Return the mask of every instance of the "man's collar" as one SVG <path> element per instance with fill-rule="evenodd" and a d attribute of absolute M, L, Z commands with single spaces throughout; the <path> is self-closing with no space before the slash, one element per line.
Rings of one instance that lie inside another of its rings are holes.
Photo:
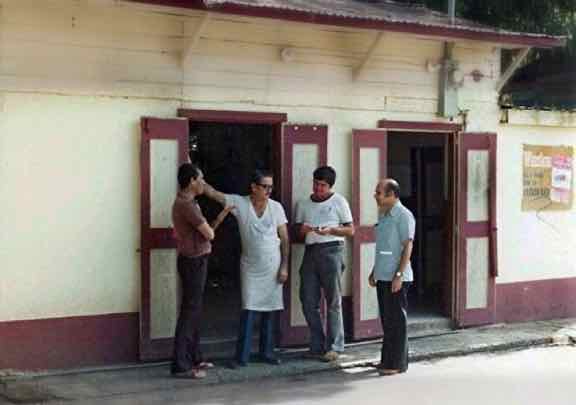
<path fill-rule="evenodd" d="M 386 214 L 387 215 L 394 217 L 398 212 L 400 209 L 400 208 L 402 205 L 400 200 L 397 200 L 396 202 Z"/>

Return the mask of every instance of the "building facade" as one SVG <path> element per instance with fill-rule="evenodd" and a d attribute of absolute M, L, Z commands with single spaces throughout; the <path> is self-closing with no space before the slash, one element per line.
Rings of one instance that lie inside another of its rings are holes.
<path fill-rule="evenodd" d="M 573 145 L 576 118 L 573 114 L 509 111 L 505 120 L 498 105 L 498 91 L 509 72 L 500 72 L 500 49 L 561 46 L 561 38 L 502 32 L 459 20 L 451 25 L 447 17 L 423 9 L 388 3 L 375 6 L 359 1 L 338 1 L 340 9 L 329 8 L 326 0 L 310 1 L 310 10 L 294 1 L 117 1 L 27 0 L 0 0 L 0 351 L 0 369 L 48 369 L 160 359 L 169 356 L 178 302 L 178 289 L 169 210 L 176 191 L 175 173 L 179 163 L 190 159 L 199 163 L 212 183 L 224 191 L 243 193 L 253 168 L 273 169 L 277 187 L 275 195 L 290 213 L 296 200 L 310 193 L 313 168 L 330 163 L 338 172 L 336 189 L 351 201 L 358 234 L 348 244 L 344 287 L 347 336 L 351 341 L 379 335 L 376 300 L 366 283 L 374 250 L 375 205 L 371 196 L 378 177 L 391 176 L 401 181 L 404 202 L 416 213 L 419 226 L 414 260 L 417 278 L 411 297 L 416 315 L 440 317 L 456 327 L 576 315 L 576 304 L 570 299 L 576 289 L 574 210 L 522 212 L 522 144 Z M 206 341 L 233 339 L 238 307 L 237 241 L 231 219 L 217 236 L 207 290 Z M 298 298 L 298 268 L 304 247 L 295 241 L 292 247 L 290 279 L 285 290 L 286 307 L 280 327 L 281 343 L 286 346 L 302 344 L 308 337 Z M 215 208 L 203 201 L 208 216 Z"/>

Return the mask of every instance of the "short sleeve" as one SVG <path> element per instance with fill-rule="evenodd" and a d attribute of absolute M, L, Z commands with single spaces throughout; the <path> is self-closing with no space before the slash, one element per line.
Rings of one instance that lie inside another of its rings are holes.
<path fill-rule="evenodd" d="M 279 202 L 275 202 L 274 207 L 274 219 L 277 226 L 283 225 L 287 223 L 288 221 L 283 207 Z"/>
<path fill-rule="evenodd" d="M 353 221 L 352 213 L 351 212 L 350 207 L 347 201 L 344 197 L 340 197 L 337 201 L 338 207 L 338 213 L 341 225 L 342 224 L 352 223 Z"/>
<path fill-rule="evenodd" d="M 199 207 L 196 203 L 185 204 L 185 208 L 183 211 L 183 215 L 188 223 L 193 227 L 196 228 L 202 224 L 206 221 Z"/>
<path fill-rule="evenodd" d="M 231 212 L 231 213 L 236 216 L 238 215 L 239 211 L 244 204 L 244 197 L 234 194 L 224 194 L 227 207 L 231 205 L 236 207 Z"/>
<path fill-rule="evenodd" d="M 296 203 L 295 207 L 294 222 L 297 224 L 301 224 L 305 222 L 304 211 L 304 206 L 303 208 L 304 202 L 301 200 Z"/>
<path fill-rule="evenodd" d="M 413 216 L 410 212 L 403 212 L 399 217 L 399 222 L 398 222 L 400 241 L 403 243 L 409 240 L 414 240 L 415 232 L 415 220 Z"/>

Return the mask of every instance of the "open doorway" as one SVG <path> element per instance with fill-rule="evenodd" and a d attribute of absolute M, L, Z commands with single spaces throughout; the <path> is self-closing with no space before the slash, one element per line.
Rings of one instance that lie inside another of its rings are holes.
<path fill-rule="evenodd" d="M 451 269 L 451 229 L 453 208 L 450 183 L 451 175 L 450 135 L 448 133 L 389 132 L 388 143 L 388 176 L 399 181 L 401 188 L 401 198 L 404 205 L 414 214 L 416 221 L 416 235 L 412 259 L 414 274 L 414 282 L 409 293 L 410 319 L 414 323 L 442 319 L 448 321 L 450 317 L 452 294 Z"/>
<path fill-rule="evenodd" d="M 229 194 L 248 195 L 251 176 L 256 169 L 273 171 L 276 179 L 278 178 L 274 165 L 276 150 L 274 143 L 275 126 L 266 124 L 248 124 L 213 122 L 190 121 L 189 152 L 191 161 L 199 166 L 203 170 L 206 181 L 220 191 Z M 217 230 L 213 245 L 213 252 L 209 260 L 208 275 L 204 297 L 203 334 L 204 341 L 221 342 L 230 341 L 236 338 L 241 303 L 240 284 L 240 263 L 241 247 L 238 226 L 235 217 L 230 214 Z M 219 204 L 204 197 L 199 197 L 199 203 L 205 216 L 210 223 L 223 208 Z M 279 199 L 273 193 L 272 198 Z"/>

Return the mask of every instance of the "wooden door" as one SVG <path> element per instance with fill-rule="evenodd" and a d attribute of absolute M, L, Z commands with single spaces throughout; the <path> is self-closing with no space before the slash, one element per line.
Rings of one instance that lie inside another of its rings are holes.
<path fill-rule="evenodd" d="M 496 245 L 497 241 L 496 212 L 496 134 L 474 133 L 461 133 L 459 142 L 458 227 L 457 309 L 456 320 L 459 327 L 493 323 L 494 317 L 494 298 L 495 278 L 498 274 Z"/>
<path fill-rule="evenodd" d="M 178 189 L 177 180 L 177 171 L 180 164 L 188 161 L 188 122 L 184 119 L 162 119 L 145 117 L 141 119 L 141 154 L 140 158 L 141 190 L 141 298 L 140 321 L 140 360 L 156 360 L 169 358 L 172 354 L 173 340 L 178 313 L 179 297 L 179 282 L 176 270 L 176 245 L 173 235 L 171 215 L 171 208 Z"/>
<path fill-rule="evenodd" d="M 290 222 L 293 223 L 294 210 L 296 202 L 300 199 L 308 197 L 312 193 L 313 172 L 318 166 L 326 165 L 327 159 L 327 125 L 308 125 L 286 124 L 282 130 L 282 202 Z M 284 346 L 304 344 L 309 341 L 309 331 L 302 310 L 299 294 L 300 283 L 299 270 L 302 260 L 305 246 L 302 240 L 296 238 L 295 232 L 291 232 L 291 248 L 289 278 L 284 287 L 284 297 L 285 309 L 280 316 L 281 334 L 280 344 Z"/>
<path fill-rule="evenodd" d="M 376 290 L 368 285 L 368 277 L 374 265 L 375 245 L 375 225 L 378 221 L 378 213 L 376 203 L 373 196 L 378 180 L 387 176 L 387 132 L 383 130 L 353 130 L 352 166 L 353 191 L 352 202 L 352 211 L 356 229 L 353 241 L 353 266 L 352 279 L 353 319 L 353 339 L 358 339 L 379 336 L 383 333 L 380 324 Z"/>

